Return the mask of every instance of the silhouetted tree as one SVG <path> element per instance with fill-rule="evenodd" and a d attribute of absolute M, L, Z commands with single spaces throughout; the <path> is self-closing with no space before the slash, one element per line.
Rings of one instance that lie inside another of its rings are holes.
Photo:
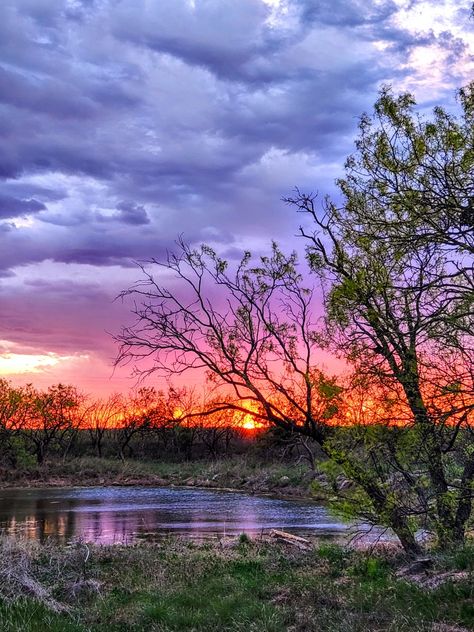
<path fill-rule="evenodd" d="M 250 253 L 245 253 L 234 274 L 229 271 L 229 265 L 207 246 L 194 250 L 181 241 L 177 244 L 180 252 L 163 262 L 152 260 L 142 268 L 144 279 L 122 294 L 123 298 L 134 297 L 136 324 L 124 329 L 117 338 L 120 345 L 118 364 L 133 363 L 136 371 L 142 375 L 156 374 L 163 377 L 197 371 L 207 376 L 209 386 L 215 389 L 214 404 L 195 415 L 212 415 L 222 410 L 232 410 L 251 415 L 286 429 L 294 429 L 321 442 L 328 427 L 328 420 L 334 412 L 333 400 L 337 395 L 337 389 L 315 366 L 315 358 L 318 348 L 318 335 L 315 315 L 312 309 L 312 291 L 304 286 L 297 268 L 296 254 L 285 256 L 274 243 L 271 256 L 261 258 L 253 266 Z M 170 283 L 168 287 L 162 286 L 154 277 L 160 270 Z M 136 363 L 144 360 L 151 361 L 146 365 Z"/>
<path fill-rule="evenodd" d="M 125 409 L 122 396 L 118 394 L 113 394 L 106 399 L 98 399 L 90 403 L 86 404 L 83 416 L 84 427 L 88 432 L 93 449 L 97 457 L 102 458 L 104 442 L 107 434 L 112 432 L 121 424 Z"/>
<path fill-rule="evenodd" d="M 43 463 L 53 448 L 59 449 L 64 457 L 70 448 L 72 440 L 76 435 L 80 422 L 78 414 L 83 397 L 74 386 L 57 384 L 44 391 L 37 391 L 31 388 L 28 394 L 28 405 L 29 409 L 28 422 L 25 426 L 25 436 L 39 464 Z"/>

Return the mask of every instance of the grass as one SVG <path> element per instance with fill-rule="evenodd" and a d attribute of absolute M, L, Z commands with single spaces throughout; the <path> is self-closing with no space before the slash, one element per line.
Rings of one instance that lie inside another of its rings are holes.
<path fill-rule="evenodd" d="M 44 630 L 80 632 L 172 631 L 319 632 L 423 632 L 436 629 L 435 624 L 450 625 L 445 630 L 474 629 L 474 584 L 471 562 L 474 558 L 474 548 L 469 548 L 436 558 L 437 572 L 460 569 L 466 572 L 458 581 L 448 581 L 432 591 L 399 578 L 395 572 L 404 561 L 398 552 L 382 549 L 375 553 L 344 549 L 334 545 L 315 546 L 310 553 L 272 542 L 239 537 L 233 540 L 201 544 L 175 539 L 129 547 L 91 547 L 89 560 L 84 564 L 84 545 L 61 547 L 3 540 L 0 551 L 0 573 L 9 567 L 10 576 L 18 577 L 18 565 L 32 582 L 18 583 L 10 590 L 4 574 L 0 579 L 0 630 L 7 632 L 40 632 Z M 42 589 L 33 594 L 29 592 L 31 586 L 41 585 Z"/>
<path fill-rule="evenodd" d="M 40 466 L 36 465 L 18 469 L 0 470 L 0 486 L 31 486 L 106 485 L 110 484 L 119 485 L 145 484 L 150 485 L 163 485 L 167 484 L 240 489 L 263 493 L 268 492 L 301 497 L 310 495 L 310 476 L 308 479 L 308 466 L 301 464 L 263 463 L 259 459 L 248 456 L 240 455 L 214 461 L 204 460 L 177 463 L 162 461 L 147 461 L 129 460 L 125 461 L 87 457 L 71 459 L 64 462 L 58 461 Z"/>

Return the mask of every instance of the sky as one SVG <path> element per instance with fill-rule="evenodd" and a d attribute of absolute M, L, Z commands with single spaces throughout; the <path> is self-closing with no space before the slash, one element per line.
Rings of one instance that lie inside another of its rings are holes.
<path fill-rule="evenodd" d="M 299 219 L 280 199 L 297 186 L 306 191 L 332 193 L 346 156 L 351 152 L 360 114 L 371 109 L 381 85 L 390 82 L 396 92 L 411 90 L 423 110 L 441 104 L 454 109 L 454 91 L 474 77 L 474 25 L 468 0 L 3 0 L 0 5 L 0 323 L 0 376 L 19 384 L 32 382 L 41 387 L 58 382 L 74 383 L 87 392 L 104 394 L 133 386 L 126 368 L 113 373 L 112 366 L 117 350 L 112 337 L 128 319 L 128 308 L 113 298 L 140 276 L 134 261 L 163 256 L 181 233 L 190 244 L 210 243 L 224 256 L 234 259 L 244 248 L 263 253 L 274 238 L 285 248 L 294 248 Z"/>

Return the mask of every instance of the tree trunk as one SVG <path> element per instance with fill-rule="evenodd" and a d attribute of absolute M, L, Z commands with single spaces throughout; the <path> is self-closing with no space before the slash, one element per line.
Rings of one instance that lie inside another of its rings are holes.
<path fill-rule="evenodd" d="M 422 553 L 422 547 L 417 541 L 414 534 L 408 527 L 406 524 L 402 523 L 406 521 L 402 521 L 398 524 L 394 524 L 392 528 L 394 532 L 397 536 L 405 552 L 411 557 L 416 557 Z"/>
<path fill-rule="evenodd" d="M 426 408 L 419 386 L 419 377 L 417 370 L 401 381 L 412 413 L 416 424 L 423 429 L 424 448 L 426 455 L 426 463 L 433 490 L 435 495 L 436 513 L 436 523 L 435 528 L 438 539 L 438 546 L 442 549 L 449 548 L 453 543 L 455 535 L 455 516 L 448 496 L 449 489 L 446 477 L 442 450 L 436 435 L 436 428 Z"/>

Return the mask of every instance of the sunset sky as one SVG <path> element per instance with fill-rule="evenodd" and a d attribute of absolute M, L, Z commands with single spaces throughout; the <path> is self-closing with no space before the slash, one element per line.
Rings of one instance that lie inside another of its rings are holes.
<path fill-rule="evenodd" d="M 127 307 L 112 299 L 139 276 L 133 261 L 163 255 L 181 232 L 189 243 L 212 243 L 225 257 L 236 258 L 244 247 L 263 252 L 273 237 L 286 249 L 299 245 L 295 237 L 299 219 L 280 199 L 295 187 L 330 194 L 355 137 L 358 115 L 371 108 L 381 84 L 391 82 L 396 91 L 411 90 L 424 110 L 440 103 L 454 109 L 454 90 L 474 77 L 474 25 L 467 0 L 2 0 L 0 8 L 0 135 L 0 377 L 44 386 L 60 381 L 76 384 L 87 392 L 107 393 L 132 386 L 126 369 L 111 375 L 116 348 L 108 332 L 116 333 L 128 317 Z"/>

